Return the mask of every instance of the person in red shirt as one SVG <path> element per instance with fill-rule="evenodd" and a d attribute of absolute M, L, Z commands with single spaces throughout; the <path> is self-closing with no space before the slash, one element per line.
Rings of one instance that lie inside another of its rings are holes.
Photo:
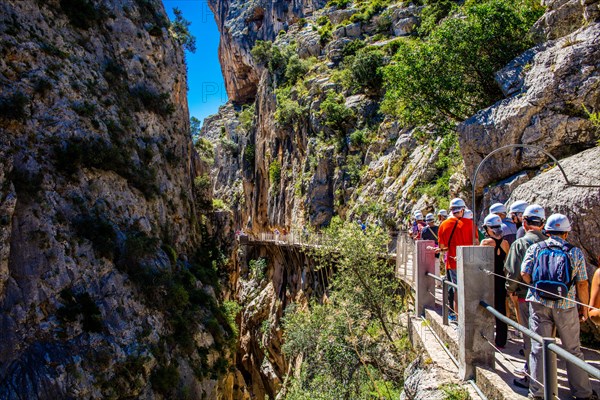
<path fill-rule="evenodd" d="M 448 279 L 455 284 L 457 283 L 457 273 L 456 252 L 457 246 L 468 246 L 473 245 L 473 220 L 463 218 L 466 206 L 464 201 L 459 198 L 454 198 L 450 204 L 450 208 L 452 216 L 441 223 L 438 233 L 440 251 L 446 252 L 446 271 Z M 454 288 L 451 287 L 449 291 L 449 304 L 453 305 L 453 310 L 457 311 L 457 297 Z M 451 315 L 449 320 L 456 321 L 456 315 Z"/>

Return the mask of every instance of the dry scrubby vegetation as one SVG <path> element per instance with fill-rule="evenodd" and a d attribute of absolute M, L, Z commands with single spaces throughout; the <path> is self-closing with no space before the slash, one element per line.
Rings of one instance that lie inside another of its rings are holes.
<path fill-rule="evenodd" d="M 398 398 L 402 389 L 404 368 L 415 356 L 410 349 L 406 327 L 399 324 L 399 313 L 404 309 L 405 293 L 406 288 L 395 278 L 392 265 L 379 255 L 387 250 L 387 232 L 377 227 L 364 236 L 357 224 L 341 222 L 336 216 L 326 232 L 326 241 L 315 252 L 319 271 L 330 283 L 327 294 L 328 300 L 322 304 L 313 301 L 307 309 L 301 309 L 292 304 L 286 308 L 283 320 L 285 342 L 282 349 L 290 362 L 301 355 L 303 361 L 299 371 L 292 371 L 285 388 L 286 399 L 347 399 Z"/>
<path fill-rule="evenodd" d="M 357 174 L 354 156 L 360 156 L 361 165 L 368 144 L 375 138 L 377 127 L 385 117 L 397 119 L 406 127 L 428 127 L 416 131 L 417 138 L 423 143 L 434 145 L 434 138 L 443 137 L 443 151 L 436 165 L 437 173 L 433 180 L 418 187 L 416 193 L 426 193 L 441 202 L 447 197 L 449 177 L 456 168 L 459 159 L 454 126 L 480 109 L 490 105 L 503 97 L 494 79 L 494 72 L 535 43 L 529 32 L 532 25 L 543 14 L 543 8 L 534 0 L 495 0 L 456 2 L 448 0 L 419 0 L 415 5 L 422 5 L 422 23 L 414 36 L 390 40 L 390 16 L 387 9 L 391 2 L 383 0 L 354 2 L 357 11 L 348 22 L 376 22 L 377 35 L 364 39 L 356 39 L 346 44 L 342 51 L 343 59 L 330 70 L 324 63 L 312 58 L 304 60 L 298 58 L 294 41 L 285 47 L 258 40 L 252 51 L 255 61 L 269 70 L 273 79 L 277 101 L 275 119 L 280 126 L 296 129 L 306 128 L 311 112 L 324 124 L 324 131 L 307 133 L 318 137 L 320 146 L 334 145 L 337 152 L 346 158 L 346 164 L 343 168 L 345 179 L 350 187 L 359 184 L 364 167 L 359 165 Z M 314 94 L 309 95 L 307 80 L 317 75 L 326 75 L 342 86 L 343 94 L 328 93 L 316 111 L 309 108 Z M 345 97 L 358 93 L 366 94 L 380 104 L 378 114 L 361 120 L 343 104 Z M 327 15 L 320 15 L 312 24 L 312 28 L 319 32 L 322 44 L 331 40 L 334 27 Z M 345 9 L 352 4 L 348 1 L 332 1 L 328 5 Z M 301 26 L 311 26 L 305 19 Z M 383 39 L 388 40 L 384 45 L 377 43 Z"/>

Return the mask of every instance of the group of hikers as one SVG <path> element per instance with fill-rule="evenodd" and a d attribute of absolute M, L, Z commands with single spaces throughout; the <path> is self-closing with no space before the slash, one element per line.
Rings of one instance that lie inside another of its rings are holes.
<path fill-rule="evenodd" d="M 585 259 L 582 250 L 566 241 L 572 226 L 566 215 L 556 213 L 547 217 L 543 206 L 515 200 L 508 209 L 501 202 L 492 205 L 475 240 L 479 245 L 494 247 L 494 308 L 505 316 L 513 303 L 517 322 L 545 338 L 559 336 L 563 348 L 580 359 L 584 359 L 580 344 L 580 324 L 589 318 L 600 326 L 600 268 L 594 275 L 590 296 Z M 475 226 L 472 213 L 461 198 L 455 198 L 450 203 L 450 212 L 443 210 L 423 216 L 422 211 L 415 211 L 411 233 L 414 240 L 433 240 L 436 244 L 436 273 L 445 269 L 446 279 L 457 284 L 456 247 L 473 245 Z M 542 345 L 536 341 L 531 341 L 525 334 L 521 353 L 526 359 L 524 367 L 515 371 L 514 385 L 529 389 L 529 399 L 543 399 L 543 372 Z M 598 399 L 597 394 L 592 389 L 588 374 L 572 364 L 567 362 L 567 371 L 571 394 L 577 399 Z M 495 346 L 501 350 L 506 346 L 508 335 L 508 326 L 496 318 L 495 333 Z M 457 297 L 450 287 L 448 303 L 452 310 L 449 317 L 450 321 L 456 321 Z"/>

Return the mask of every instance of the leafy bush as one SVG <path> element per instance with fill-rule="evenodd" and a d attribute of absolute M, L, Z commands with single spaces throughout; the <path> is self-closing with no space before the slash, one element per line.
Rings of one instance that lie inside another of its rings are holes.
<path fill-rule="evenodd" d="M 330 23 L 330 20 L 328 16 L 326 15 L 320 15 L 316 20 L 317 25 L 322 26 L 326 25 L 326 24 Z"/>
<path fill-rule="evenodd" d="M 255 162 L 255 146 L 250 144 L 249 144 L 244 148 L 243 157 L 244 161 L 249 165 L 253 166 Z"/>
<path fill-rule="evenodd" d="M 327 4 L 328 6 L 332 6 L 337 8 L 340 9 L 345 9 L 350 5 L 352 1 L 350 0 L 330 0 Z"/>
<path fill-rule="evenodd" d="M 330 21 L 328 20 L 326 24 L 320 27 L 318 30 L 320 41 L 321 46 L 325 46 L 332 38 L 332 25 Z"/>
<path fill-rule="evenodd" d="M 82 116 L 89 117 L 93 116 L 96 111 L 96 105 L 86 100 L 82 101 L 79 101 L 73 102 L 71 106 L 74 111 L 79 115 Z"/>
<path fill-rule="evenodd" d="M 365 145 L 368 141 L 368 132 L 365 128 L 360 130 L 356 130 L 350 134 L 350 144 L 355 147 L 359 147 Z"/>
<path fill-rule="evenodd" d="M 242 129 L 246 132 L 250 131 L 253 125 L 255 114 L 255 105 L 254 103 L 248 106 L 243 106 L 238 118 Z"/>
<path fill-rule="evenodd" d="M 264 258 L 260 258 L 255 260 L 250 260 L 249 265 L 251 276 L 253 280 L 262 281 L 265 277 L 267 266 L 267 260 Z"/>
<path fill-rule="evenodd" d="M 272 49 L 273 45 L 272 42 L 268 41 L 257 40 L 254 46 L 251 51 L 251 56 L 252 54 L 253 59 L 256 63 L 261 65 L 268 66 L 269 63 L 272 57 Z"/>
<path fill-rule="evenodd" d="M 275 119 L 280 125 L 285 126 L 291 125 L 292 126 L 297 126 L 303 119 L 307 112 L 307 107 L 300 104 L 299 102 L 292 98 L 292 94 L 291 87 L 284 87 L 276 89 L 277 108 L 274 114 Z"/>
<path fill-rule="evenodd" d="M 213 145 L 211 141 L 205 138 L 199 137 L 194 144 L 194 146 L 203 161 L 211 165 L 214 161 L 214 152 Z"/>
<path fill-rule="evenodd" d="M 221 199 L 217 198 L 213 198 L 212 201 L 212 203 L 213 209 L 220 210 L 228 210 L 230 209 L 228 205 Z"/>
<path fill-rule="evenodd" d="M 296 83 L 298 79 L 304 76 L 308 71 L 308 67 L 307 62 L 299 58 L 297 54 L 290 55 L 290 57 L 286 66 L 285 77 L 285 82 L 292 85 Z"/>
<path fill-rule="evenodd" d="M 380 90 L 382 85 L 382 73 L 380 68 L 384 65 L 384 54 L 380 51 L 366 51 L 360 50 L 355 56 L 350 68 L 352 76 L 353 82 L 361 88 L 376 92 Z"/>
<path fill-rule="evenodd" d="M 29 104 L 30 100 L 23 92 L 17 90 L 14 94 L 0 97 L 0 118 L 11 120 L 19 120 L 23 121 L 27 117 L 27 113 L 26 108 Z"/>
<path fill-rule="evenodd" d="M 439 21 L 448 16 L 453 9 L 457 7 L 457 3 L 451 0 L 427 0 L 421 14 L 422 21 L 418 31 L 422 35 L 426 35 L 432 32 L 436 27 Z"/>
<path fill-rule="evenodd" d="M 269 179 L 270 185 L 275 187 L 279 187 L 281 179 L 281 165 L 279 161 L 278 160 L 274 160 L 270 163 L 269 168 Z"/>
<path fill-rule="evenodd" d="M 330 91 L 327 95 L 326 99 L 320 104 L 319 116 L 324 119 L 324 124 L 330 128 L 339 135 L 343 134 L 346 128 L 351 125 L 352 121 L 351 120 L 354 116 L 354 112 L 345 105 L 344 97 L 340 94 Z"/>
<path fill-rule="evenodd" d="M 348 43 L 343 47 L 342 52 L 342 56 L 345 58 L 350 56 L 354 56 L 358 51 L 366 46 L 366 44 L 363 40 L 359 39 L 354 39 L 354 40 Z"/>
<path fill-rule="evenodd" d="M 541 14 L 542 9 L 531 0 L 512 2 L 506 0 L 489 0 L 482 3 L 469 2 L 461 9 L 461 13 L 445 19 L 432 32 L 428 41 L 400 42 L 398 51 L 392 64 L 384 68 L 384 85 L 387 90 L 381 111 L 398 117 L 406 124 L 442 123 L 448 120 L 455 122 L 463 120 L 478 110 L 500 99 L 503 95 L 494 79 L 494 72 L 502 67 L 510 60 L 533 44 L 528 34 L 530 28 Z"/>
<path fill-rule="evenodd" d="M 377 255 L 387 246 L 387 233 L 380 228 L 371 228 L 368 235 L 362 234 L 359 225 L 349 222 L 344 224 L 335 216 L 326 232 L 322 245 L 313 250 L 317 264 L 317 273 L 329 276 L 329 272 L 335 269 L 328 291 L 328 300 L 326 304 L 311 303 L 309 308 L 299 309 L 293 304 L 286 308 L 283 319 L 284 335 L 283 353 L 290 359 L 302 355 L 301 371 L 292 371 L 292 380 L 286 399 L 344 399 L 397 398 L 402 386 L 402 369 L 411 361 L 412 353 L 405 345 L 407 334 L 405 329 L 395 330 L 394 322 L 402 308 L 402 289 L 399 282 L 394 277 L 393 267 Z"/>
<path fill-rule="evenodd" d="M 207 174 L 197 176 L 194 180 L 194 187 L 200 191 L 204 191 L 210 188 L 211 186 L 211 180 L 209 175 Z"/>

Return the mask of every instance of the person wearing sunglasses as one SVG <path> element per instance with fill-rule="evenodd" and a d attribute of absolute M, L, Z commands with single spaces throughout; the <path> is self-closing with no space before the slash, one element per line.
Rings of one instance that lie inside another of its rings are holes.
<path fill-rule="evenodd" d="M 504 265 L 510 246 L 507 240 L 503 239 L 502 219 L 496 214 L 489 214 L 484 220 L 483 228 L 487 237 L 481 242 L 481 246 L 489 246 L 494 247 L 494 281 L 494 308 L 504 315 L 506 315 L 506 291 L 504 273 Z M 496 330 L 495 343 L 498 348 L 505 348 L 508 334 L 508 325 L 496 318 Z"/>

